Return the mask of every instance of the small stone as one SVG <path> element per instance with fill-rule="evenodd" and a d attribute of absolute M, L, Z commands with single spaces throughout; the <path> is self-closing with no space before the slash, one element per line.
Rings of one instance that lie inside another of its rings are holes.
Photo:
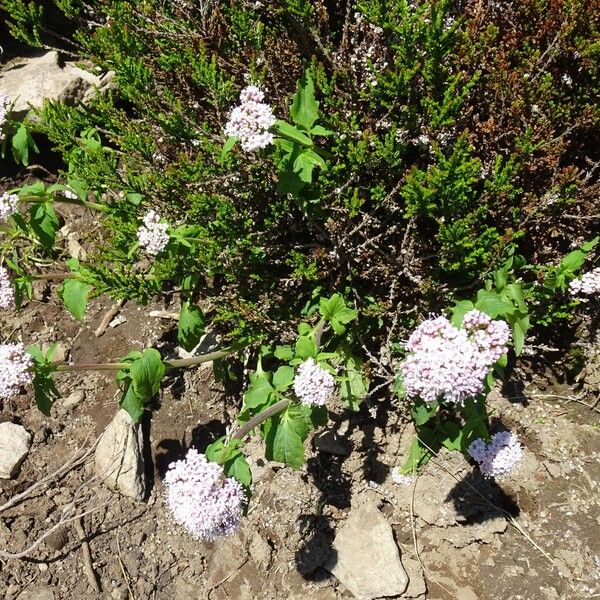
<path fill-rule="evenodd" d="M 10 422 L 0 423 L 0 478 L 5 479 L 9 479 L 15 476 L 19 468 L 27 456 L 31 445 L 32 437 L 30 433 L 22 426 Z"/>
<path fill-rule="evenodd" d="M 54 589 L 50 587 L 44 586 L 45 587 L 30 588 L 24 591 L 18 596 L 17 600 L 55 600 L 57 596 L 56 597 Z"/>
<path fill-rule="evenodd" d="M 62 407 L 66 410 L 71 410 L 75 409 L 78 405 L 84 401 L 85 397 L 85 392 L 82 390 L 77 390 L 72 393 L 60 403 Z"/>
<path fill-rule="evenodd" d="M 358 600 L 372 600 L 376 598 L 399 596 L 407 589 L 408 578 L 401 561 L 399 549 L 395 543 L 391 526 L 375 505 L 368 503 L 351 510 L 348 518 L 338 532 L 332 546 L 332 551 L 325 566 Z"/>
<path fill-rule="evenodd" d="M 95 454 L 95 473 L 112 489 L 118 490 L 123 495 L 139 501 L 145 498 L 146 488 L 143 449 L 143 437 L 140 424 L 134 423 L 129 415 L 125 410 L 121 409 L 115 416 L 112 422 L 107 426 L 98 443 Z"/>
<path fill-rule="evenodd" d="M 62 549 L 68 542 L 69 538 L 66 527 L 61 527 L 45 538 L 44 543 L 51 549 L 58 551 Z"/>

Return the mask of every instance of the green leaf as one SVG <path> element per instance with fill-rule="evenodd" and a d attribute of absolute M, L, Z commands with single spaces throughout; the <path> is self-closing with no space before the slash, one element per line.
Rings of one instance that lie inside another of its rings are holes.
<path fill-rule="evenodd" d="M 291 346 L 278 346 L 275 348 L 274 355 L 275 357 L 281 360 L 287 361 L 292 360 L 294 356 L 294 352 Z"/>
<path fill-rule="evenodd" d="M 585 261 L 586 257 L 586 253 L 578 249 L 571 252 L 563 258 L 560 264 L 559 269 L 562 271 L 568 271 L 573 272 L 581 268 Z"/>
<path fill-rule="evenodd" d="M 527 333 L 530 326 L 529 315 L 524 315 L 514 320 L 512 324 L 512 328 L 514 349 L 517 356 L 520 355 L 524 347 Z"/>
<path fill-rule="evenodd" d="M 272 419 L 265 439 L 267 459 L 279 462 L 296 469 L 301 467 L 304 463 L 304 442 L 311 428 L 311 424 L 303 408 L 298 405 L 291 405 L 282 414 Z"/>
<path fill-rule="evenodd" d="M 352 355 L 347 358 L 345 368 L 344 379 L 340 383 L 339 393 L 341 399 L 348 407 L 352 411 L 358 411 L 362 402 L 368 393 L 368 379 L 364 377 L 362 369 L 363 365 L 363 361 L 357 357 Z"/>
<path fill-rule="evenodd" d="M 178 344 L 188 352 L 196 347 L 205 331 L 205 318 L 201 309 L 197 305 L 185 300 L 181 306 L 178 328 Z"/>
<path fill-rule="evenodd" d="M 433 431 L 425 427 L 421 427 L 418 431 L 417 437 L 415 437 L 410 448 L 408 458 L 400 470 L 402 474 L 408 475 L 417 471 L 422 466 L 427 463 L 432 456 L 431 452 L 426 446 L 421 443 L 420 438 L 435 452 L 439 449 L 440 445 Z"/>
<path fill-rule="evenodd" d="M 250 385 L 245 394 L 244 395 L 244 409 L 251 408 L 258 408 L 270 403 L 273 400 L 275 391 L 268 378 L 268 373 L 264 372 L 260 374 L 256 373 L 250 376 Z"/>
<path fill-rule="evenodd" d="M 437 411 L 439 406 L 437 402 L 429 404 L 417 399 L 411 408 L 411 414 L 417 426 L 421 426 L 431 419 Z"/>
<path fill-rule="evenodd" d="M 33 231 L 40 241 L 46 251 L 51 252 L 53 248 L 59 224 L 58 216 L 50 202 L 39 202 L 34 204 L 29 208 L 30 218 L 30 225 Z"/>
<path fill-rule="evenodd" d="M 312 147 L 313 143 L 310 137 L 299 130 L 294 126 L 282 120 L 277 120 L 275 124 L 275 130 L 278 134 L 291 141 L 299 144 L 305 147 Z"/>
<path fill-rule="evenodd" d="M 92 286 L 75 278 L 67 278 L 59 289 L 58 293 L 70 313 L 79 321 L 83 321 L 85 316 L 89 294 L 92 289 Z"/>
<path fill-rule="evenodd" d="M 460 327 L 463 321 L 465 314 L 474 309 L 474 304 L 469 300 L 463 300 L 456 303 L 450 310 L 452 314 L 451 323 L 456 327 Z"/>
<path fill-rule="evenodd" d="M 50 416 L 52 407 L 56 399 L 60 397 L 60 395 L 54 383 L 51 373 L 46 371 L 35 372 L 33 381 L 34 395 L 37 407 L 45 416 Z"/>
<path fill-rule="evenodd" d="M 31 148 L 38 153 L 38 149 L 26 125 L 22 122 L 12 139 L 12 151 L 13 157 L 16 163 L 26 166 L 29 164 L 29 148 Z"/>
<path fill-rule="evenodd" d="M 297 90 L 290 108 L 290 114 L 294 122 L 302 126 L 308 130 L 310 130 L 318 117 L 318 112 L 319 104 L 316 100 L 314 94 L 314 84 L 311 76 L 309 70 L 305 70 L 297 85 Z"/>
<path fill-rule="evenodd" d="M 305 360 L 311 357 L 315 358 L 318 353 L 318 349 L 314 335 L 308 336 L 304 335 L 299 337 L 295 347 L 295 353 L 296 357 Z"/>
<path fill-rule="evenodd" d="M 142 194 L 138 193 L 127 193 L 126 197 L 129 202 L 134 205 L 137 206 L 142 202 L 143 198 Z"/>
<path fill-rule="evenodd" d="M 398 370 L 394 383 L 393 391 L 397 395 L 400 400 L 404 400 L 406 397 L 406 389 L 403 378 L 401 370 Z"/>
<path fill-rule="evenodd" d="M 330 299 L 320 298 L 320 312 L 323 318 L 330 323 L 336 334 L 342 334 L 346 331 L 344 325 L 350 322 L 356 318 L 358 313 L 355 309 L 351 309 L 346 306 L 344 301 L 340 294 L 334 294 Z"/>
<path fill-rule="evenodd" d="M 477 296 L 477 300 L 474 307 L 494 318 L 501 316 L 511 315 L 516 311 L 516 307 L 511 303 L 504 301 L 496 292 L 484 290 L 479 290 Z"/>
<path fill-rule="evenodd" d="M 438 433 L 442 436 L 441 443 L 450 450 L 461 451 L 463 444 L 462 439 L 463 435 L 463 431 L 457 423 L 451 421 L 447 421 L 438 426 Z"/>
<path fill-rule="evenodd" d="M 119 377 L 126 382 L 126 387 L 125 392 L 120 404 L 122 408 L 128 412 L 134 421 L 138 421 L 143 413 L 143 407 L 158 391 L 166 370 L 160 354 L 156 349 L 151 348 L 143 351 L 140 357 L 133 360 L 125 376 Z"/>
<path fill-rule="evenodd" d="M 323 127 L 319 125 L 315 125 L 310 130 L 311 134 L 321 136 L 329 136 L 334 135 L 335 132 L 334 132 Z"/>
<path fill-rule="evenodd" d="M 272 383 L 276 390 L 280 391 L 284 391 L 289 388 L 292 383 L 294 379 L 294 369 L 289 366 L 280 366 L 274 374 Z"/>
<path fill-rule="evenodd" d="M 238 450 L 230 459 L 225 462 L 223 466 L 226 477 L 234 477 L 244 488 L 248 496 L 252 482 L 252 472 L 244 454 Z"/>
<path fill-rule="evenodd" d="M 221 160 L 224 160 L 226 157 L 231 151 L 237 142 L 237 138 L 233 137 L 229 137 L 224 144 L 221 153 Z"/>

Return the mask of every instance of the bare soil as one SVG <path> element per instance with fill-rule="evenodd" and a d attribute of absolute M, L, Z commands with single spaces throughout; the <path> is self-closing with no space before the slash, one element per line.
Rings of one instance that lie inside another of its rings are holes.
<path fill-rule="evenodd" d="M 253 501 L 240 532 L 232 537 L 211 543 L 199 543 L 172 523 L 164 509 L 162 477 L 169 462 L 182 456 L 191 444 L 202 449 L 231 423 L 240 402 L 216 383 L 210 366 L 169 376 L 154 411 L 144 424 L 147 437 L 150 490 L 148 501 L 139 504 L 110 491 L 93 479 L 90 461 L 0 515 L 0 548 L 18 552 L 29 545 L 57 522 L 64 507 L 76 497 L 81 510 L 102 506 L 83 521 L 101 593 L 95 593 L 85 572 L 82 545 L 72 524 L 67 524 L 44 541 L 27 559 L 0 562 L 0 597 L 8 599 L 229 599 L 341 599 L 352 598 L 324 567 L 336 531 L 352 507 L 365 501 L 376 502 L 393 527 L 411 583 L 407 593 L 416 599 L 579 599 L 600 597 L 600 518 L 598 484 L 600 473 L 600 421 L 598 413 L 567 398 L 580 397 L 569 387 L 538 390 L 534 382 L 512 400 L 495 390 L 488 399 L 497 425 L 517 432 L 528 450 L 521 466 L 515 474 L 496 483 L 484 480 L 458 453 L 442 452 L 410 486 L 393 483 L 389 469 L 402 462 L 412 434 L 410 426 L 389 404 L 375 404 L 352 416 L 334 405 L 330 427 L 350 442 L 347 447 L 310 448 L 306 468 L 295 472 L 264 460 L 259 439 L 248 444 L 255 480 Z M 100 339 L 92 334 L 111 305 L 105 300 L 93 300 L 84 327 L 69 317 L 44 285 L 39 285 L 34 299 L 18 315 L 0 316 L 3 337 L 22 336 L 27 343 L 61 341 L 60 351 L 73 362 L 116 360 L 130 350 L 153 345 L 174 356 L 173 320 L 150 316 L 152 310 L 173 311 L 177 307 L 125 305 L 116 322 Z M 0 419 L 22 423 L 35 436 L 32 448 L 16 479 L 0 482 L 0 504 L 65 463 L 80 446 L 92 443 L 118 409 L 116 387 L 109 374 L 87 373 L 58 377 L 58 385 L 65 399 L 74 391 L 84 391 L 84 400 L 70 409 L 59 399 L 49 419 L 37 411 L 30 394 L 3 404 Z"/>

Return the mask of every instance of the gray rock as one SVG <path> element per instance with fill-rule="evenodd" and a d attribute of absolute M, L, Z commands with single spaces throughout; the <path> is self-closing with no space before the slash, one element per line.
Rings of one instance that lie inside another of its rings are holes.
<path fill-rule="evenodd" d="M 55 600 L 56 596 L 54 588 L 45 586 L 43 587 L 32 588 L 24 591 L 18 596 L 17 600 Z"/>
<path fill-rule="evenodd" d="M 59 100 L 72 104 L 79 102 L 87 102 L 93 98 L 96 88 L 102 91 L 114 87 L 114 73 L 106 73 L 102 78 L 81 68 L 72 62 L 67 62 L 62 66 L 59 60 L 59 54 L 55 51 L 51 51 L 35 57 L 17 58 L 10 61 L 0 70 L 0 93 L 5 94 L 16 101 L 12 115 L 17 120 L 23 119 L 31 107 L 40 108 L 45 99 Z"/>
<path fill-rule="evenodd" d="M 66 410 L 72 410 L 78 406 L 78 405 L 84 401 L 85 397 L 85 392 L 82 390 L 77 390 L 72 393 L 60 403 L 62 407 Z"/>
<path fill-rule="evenodd" d="M 121 409 L 107 427 L 102 435 L 95 452 L 95 474 L 103 480 L 111 489 L 115 489 L 125 496 L 138 500 L 143 500 L 146 493 L 146 485 L 144 472 L 143 437 L 140 424 L 134 423 L 128 413 Z"/>
<path fill-rule="evenodd" d="M 424 597 L 427 592 L 427 588 L 421 565 L 419 561 L 405 556 L 402 560 L 404 566 L 409 577 L 409 584 L 402 597 L 413 598 Z"/>
<path fill-rule="evenodd" d="M 10 422 L 0 423 L 0 478 L 5 479 L 10 479 L 16 474 L 19 468 L 27 456 L 31 445 L 32 437 L 30 433 L 22 426 Z"/>
<path fill-rule="evenodd" d="M 401 595 L 407 589 L 408 578 L 401 561 L 399 550 L 394 540 L 391 526 L 374 504 L 368 503 L 356 508 L 352 509 L 348 518 L 335 537 L 331 554 L 325 566 L 358 600 L 370 600 Z"/>

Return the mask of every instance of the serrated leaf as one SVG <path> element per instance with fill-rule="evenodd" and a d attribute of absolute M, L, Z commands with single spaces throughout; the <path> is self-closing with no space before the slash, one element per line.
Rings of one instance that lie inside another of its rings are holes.
<path fill-rule="evenodd" d="M 319 104 L 316 100 L 314 94 L 314 84 L 309 71 L 306 69 L 297 84 L 297 90 L 290 108 L 290 114 L 295 123 L 302 126 L 308 130 L 311 129 L 318 117 L 318 112 Z"/>
<path fill-rule="evenodd" d="M 456 303 L 450 310 L 452 314 L 451 323 L 456 327 L 460 327 L 463 321 L 465 314 L 474 309 L 474 304 L 469 300 L 463 300 Z"/>
<path fill-rule="evenodd" d="M 202 336 L 205 332 L 205 317 L 201 309 L 197 305 L 185 300 L 181 306 L 178 328 L 178 342 L 180 346 L 189 352 L 199 343 Z"/>
<path fill-rule="evenodd" d="M 299 337 L 295 347 L 295 353 L 296 357 L 305 360 L 311 357 L 317 357 L 318 351 L 316 341 L 312 335 L 308 336 L 303 335 Z"/>
<path fill-rule="evenodd" d="M 244 409 L 251 408 L 257 408 L 267 404 L 272 400 L 275 391 L 268 378 L 267 372 L 262 374 L 251 378 L 251 384 L 244 395 Z"/>
<path fill-rule="evenodd" d="M 359 358 L 351 355 L 346 362 L 344 376 L 344 380 L 340 382 L 339 394 L 342 401 L 347 405 L 349 409 L 355 412 L 359 410 L 361 404 L 368 392 L 368 381 L 363 375 L 362 371 L 363 361 Z"/>
<path fill-rule="evenodd" d="M 292 383 L 294 379 L 294 369 L 289 366 L 281 366 L 276 371 L 273 376 L 272 384 L 276 390 L 281 391 L 285 391 Z"/>
<path fill-rule="evenodd" d="M 52 252 L 59 224 L 58 217 L 51 203 L 47 202 L 36 202 L 29 208 L 30 218 L 30 224 L 31 228 L 43 246 L 48 252 Z"/>
<path fill-rule="evenodd" d="M 60 395 L 54 383 L 51 373 L 42 371 L 43 372 L 36 372 L 33 381 L 34 395 L 37 407 L 45 416 L 50 416 L 52 407 L 56 399 L 60 397 Z"/>
<path fill-rule="evenodd" d="M 59 295 L 69 312 L 79 321 L 83 321 L 85 316 L 89 294 L 92 289 L 92 286 L 75 278 L 67 278 L 64 282 L 59 290 Z"/>
<path fill-rule="evenodd" d="M 311 428 L 311 424 L 307 421 L 306 414 L 299 405 L 290 405 L 287 410 L 277 417 L 271 419 L 271 425 L 265 439 L 267 459 L 283 463 L 295 469 L 300 468 L 304 463 L 304 442 Z"/>
<path fill-rule="evenodd" d="M 516 308 L 512 303 L 502 300 L 500 296 L 495 292 L 480 289 L 477 295 L 477 300 L 474 307 L 490 316 L 490 317 L 495 318 L 501 315 L 504 316 L 515 314 Z"/>
<path fill-rule="evenodd" d="M 430 405 L 421 401 L 417 401 L 411 408 L 411 415 L 416 425 L 419 426 L 424 425 L 428 421 L 434 416 L 438 409 L 438 403 L 433 403 Z"/>
<path fill-rule="evenodd" d="M 334 294 L 330 299 L 322 298 L 320 300 L 320 311 L 323 318 L 328 321 L 331 322 L 335 320 L 339 324 L 346 324 L 357 318 L 358 312 L 354 309 L 348 308 L 340 294 Z"/>
<path fill-rule="evenodd" d="M 294 352 L 291 346 L 278 346 L 275 348 L 274 355 L 275 357 L 281 360 L 287 361 L 292 360 L 294 356 Z"/>

